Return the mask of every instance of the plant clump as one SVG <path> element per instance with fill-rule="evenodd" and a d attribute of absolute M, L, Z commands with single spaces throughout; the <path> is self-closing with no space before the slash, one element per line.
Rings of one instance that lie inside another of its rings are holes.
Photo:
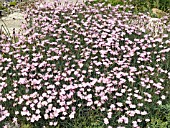
<path fill-rule="evenodd" d="M 16 6 L 17 4 L 18 3 L 14 0 L 15 1 L 12 1 L 8 4 L 11 6 Z"/>
<path fill-rule="evenodd" d="M 90 113 L 96 116 L 96 122 L 88 122 L 94 124 L 95 126 L 99 124 L 103 127 L 113 128 L 128 127 L 145 127 L 149 121 L 155 107 L 165 103 L 165 99 L 169 97 L 170 69 L 170 53 L 170 42 L 169 38 L 170 26 L 166 18 L 162 19 L 164 24 L 164 31 L 157 32 L 159 36 L 153 36 L 148 28 L 144 27 L 150 17 L 146 15 L 134 15 L 131 10 L 133 6 L 116 6 L 106 5 L 102 3 L 91 4 L 91 1 L 84 4 L 67 4 L 60 7 L 58 2 L 52 3 L 35 3 L 34 7 L 27 9 L 25 17 L 27 24 L 23 24 L 24 34 L 14 35 L 18 40 L 12 43 L 12 39 L 2 34 L 0 47 L 3 49 L 0 58 L 0 127 L 6 124 L 2 123 L 10 120 L 14 123 L 20 123 L 31 124 L 34 128 L 46 126 L 55 127 L 67 127 L 71 128 L 75 126 L 77 122 L 80 123 L 80 117 L 91 117 Z M 144 21 L 137 25 L 130 22 L 134 17 Z"/>

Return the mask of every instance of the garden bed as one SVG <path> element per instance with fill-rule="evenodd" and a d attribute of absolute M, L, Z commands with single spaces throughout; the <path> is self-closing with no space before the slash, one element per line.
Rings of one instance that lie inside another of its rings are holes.
<path fill-rule="evenodd" d="M 85 2 L 84 4 L 68 4 L 58 7 L 59 3 L 55 2 L 53 3 L 36 3 L 30 8 L 26 10 L 25 19 L 27 23 L 23 27 L 24 32 L 11 38 L 1 33 L 1 44 L 2 52 L 0 56 L 0 101 L 2 104 L 0 106 L 0 127 L 3 127 L 8 122 L 24 127 L 42 128 L 40 127 L 69 128 L 130 128 L 148 127 L 154 125 L 152 121 L 153 116 L 160 106 L 167 104 L 169 100 L 170 66 L 170 37 L 170 25 L 168 16 L 163 17 L 154 23 L 149 24 L 148 21 L 152 19 L 149 15 L 141 13 L 133 14 L 134 7 L 130 5 L 124 6 L 121 5 L 113 6 L 102 3 Z M 168 126 L 169 122 L 163 125 Z"/>

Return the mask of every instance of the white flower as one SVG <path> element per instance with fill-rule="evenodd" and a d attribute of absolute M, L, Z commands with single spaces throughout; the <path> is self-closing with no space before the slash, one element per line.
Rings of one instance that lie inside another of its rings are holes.
<path fill-rule="evenodd" d="M 159 105 L 163 104 L 161 103 L 163 102 L 159 100 L 157 103 Z"/>
<path fill-rule="evenodd" d="M 162 95 L 161 98 L 163 100 L 167 99 L 166 98 L 165 95 Z"/>
<path fill-rule="evenodd" d="M 147 113 L 148 112 L 145 111 L 141 112 L 141 115 L 147 115 Z"/>
<path fill-rule="evenodd" d="M 149 122 L 151 120 L 149 119 L 145 119 L 146 122 Z"/>
<path fill-rule="evenodd" d="M 109 122 L 108 118 L 104 118 L 104 122 L 106 125 L 110 123 Z"/>
<path fill-rule="evenodd" d="M 128 124 L 129 121 L 128 118 L 123 115 L 123 116 L 118 119 L 118 123 L 122 123 L 125 122 L 123 123 Z"/>
<path fill-rule="evenodd" d="M 124 106 L 123 105 L 121 102 L 117 102 L 116 105 L 120 107 Z"/>
<path fill-rule="evenodd" d="M 48 114 L 45 114 L 44 117 L 46 119 L 50 118 L 49 117 Z"/>
<path fill-rule="evenodd" d="M 75 112 L 72 112 L 69 116 L 70 119 L 73 119 L 74 117 Z"/>

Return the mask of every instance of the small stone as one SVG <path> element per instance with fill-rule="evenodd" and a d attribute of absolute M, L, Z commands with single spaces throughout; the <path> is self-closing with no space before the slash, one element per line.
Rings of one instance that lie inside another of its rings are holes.
<path fill-rule="evenodd" d="M 154 14 L 159 17 L 161 17 L 167 15 L 167 13 L 161 10 L 156 8 L 152 8 L 152 10 L 153 14 Z"/>

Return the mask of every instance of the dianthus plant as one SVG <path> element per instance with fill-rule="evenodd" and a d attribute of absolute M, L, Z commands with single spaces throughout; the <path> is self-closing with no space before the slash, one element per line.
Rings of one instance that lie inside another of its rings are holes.
<path fill-rule="evenodd" d="M 169 40 L 170 25 L 167 17 L 162 18 L 159 23 L 162 23 L 158 27 L 157 36 L 153 35 L 151 26 L 147 23 L 151 19 L 148 15 L 140 14 L 136 15 L 132 13 L 133 6 L 122 6 L 118 5 L 114 7 L 110 5 L 106 5 L 101 3 L 93 4 L 89 1 L 84 4 L 66 4 L 60 7 L 57 1 L 52 3 L 35 3 L 34 7 L 27 9 L 25 17 L 27 24 L 23 24 L 23 33 L 16 36 L 18 40 L 12 43 L 13 39 L 1 34 L 1 44 L 2 52 L 0 56 L 0 127 L 3 127 L 5 121 L 11 120 L 15 123 L 25 122 L 33 124 L 34 127 L 51 126 L 49 127 L 58 126 L 65 127 L 63 122 L 68 122 L 78 118 L 80 108 L 84 113 L 84 107 L 87 111 L 94 110 L 92 111 L 100 110 L 100 119 L 103 123 L 103 127 L 107 127 L 111 128 L 120 127 L 134 128 L 145 127 L 146 123 L 150 121 L 150 116 L 156 106 L 163 104 L 168 96 L 170 79 L 170 38 Z M 141 21 L 137 23 L 137 18 Z"/>

